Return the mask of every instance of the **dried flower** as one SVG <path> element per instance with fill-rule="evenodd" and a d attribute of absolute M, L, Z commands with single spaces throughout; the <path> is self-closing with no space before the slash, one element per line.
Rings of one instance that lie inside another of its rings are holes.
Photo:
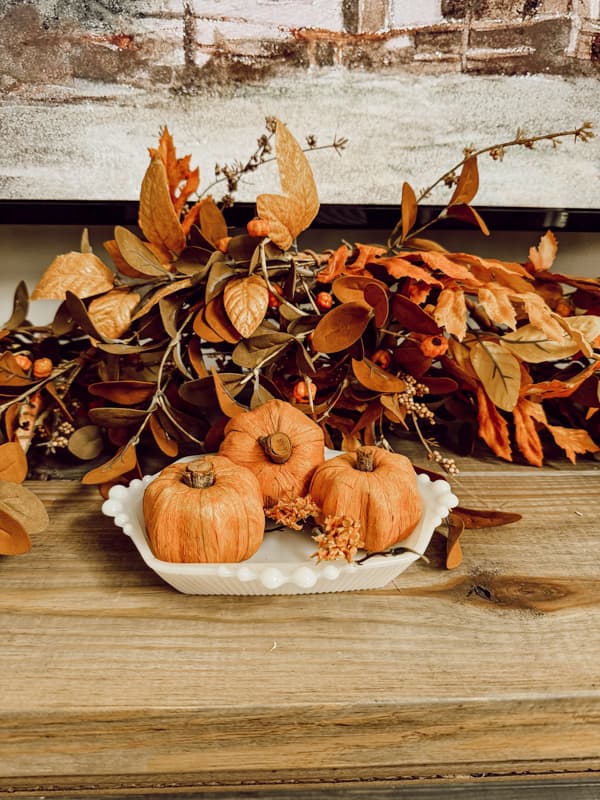
<path fill-rule="evenodd" d="M 316 528 L 313 538 L 318 545 L 318 550 L 312 554 L 319 562 L 325 560 L 335 560 L 339 558 L 345 558 L 350 564 L 359 549 L 364 543 L 361 532 L 360 523 L 348 517 L 342 516 L 334 516 L 328 515 L 320 528 Z"/>
<path fill-rule="evenodd" d="M 294 530 L 301 530 L 304 524 L 308 518 L 316 516 L 320 510 L 316 503 L 315 504 L 310 495 L 306 496 L 286 499 L 280 499 L 275 505 L 270 508 L 265 510 L 265 516 L 285 526 Z"/>

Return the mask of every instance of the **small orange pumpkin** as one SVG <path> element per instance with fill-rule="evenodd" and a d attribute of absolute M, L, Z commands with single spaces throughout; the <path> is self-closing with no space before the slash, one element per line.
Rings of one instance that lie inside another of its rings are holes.
<path fill-rule="evenodd" d="M 281 499 L 288 499 L 306 495 L 313 472 L 324 461 L 324 436 L 320 427 L 303 413 L 290 404 L 280 400 L 272 400 L 254 409 L 232 418 L 226 425 L 224 439 L 218 451 L 235 463 L 250 469 L 256 476 L 261 487 L 265 507 L 269 508 Z"/>
<path fill-rule="evenodd" d="M 150 545 L 155 556 L 164 561 L 183 563 L 214 563 L 243 561 L 255 553 L 262 543 L 264 532 L 264 516 L 261 491 L 256 478 L 251 472 L 221 456 L 216 455 L 185 463 L 179 462 L 166 467 L 146 488 L 143 499 L 143 515 Z"/>
<path fill-rule="evenodd" d="M 322 511 L 322 516 L 345 516 L 360 523 L 365 550 L 372 552 L 383 551 L 408 537 L 421 518 L 423 509 L 422 500 L 418 490 L 415 472 L 409 459 L 404 456 L 373 446 L 364 446 L 353 452 L 344 453 L 324 463 L 314 472 L 309 491 L 312 498 Z"/>

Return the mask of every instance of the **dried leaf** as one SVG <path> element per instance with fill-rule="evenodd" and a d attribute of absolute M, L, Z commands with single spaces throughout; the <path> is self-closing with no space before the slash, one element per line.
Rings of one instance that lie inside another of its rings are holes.
<path fill-rule="evenodd" d="M 533 292 L 527 292 L 523 293 L 516 293 L 515 297 L 523 303 L 526 313 L 531 323 L 544 332 L 549 338 L 559 342 L 563 342 L 564 331 L 562 326 L 540 295 Z"/>
<path fill-rule="evenodd" d="M 410 231 L 413 227 L 417 219 L 418 206 L 415 193 L 411 185 L 404 181 L 402 188 L 401 212 L 402 226 L 402 240 L 406 239 Z"/>
<path fill-rule="evenodd" d="M 479 213 L 474 208 L 464 202 L 463 204 L 454 204 L 447 209 L 446 216 L 454 218 L 478 226 L 482 233 L 487 236 L 490 236 L 490 231 L 487 225 Z"/>
<path fill-rule="evenodd" d="M 478 291 L 478 298 L 484 310 L 491 320 L 497 324 L 506 326 L 513 330 L 516 328 L 516 312 L 510 300 L 510 290 L 505 287 L 492 284 L 481 287 Z"/>
<path fill-rule="evenodd" d="M 531 247 L 529 251 L 529 262 L 533 268 L 534 272 L 539 272 L 546 271 L 550 269 L 555 259 L 558 247 L 557 239 L 549 229 L 541 238 L 537 247 Z"/>
<path fill-rule="evenodd" d="M 234 327 L 242 337 L 247 338 L 251 336 L 263 320 L 268 309 L 269 291 L 265 282 L 260 276 L 252 275 L 247 277 L 230 280 L 225 287 L 223 295 L 224 306 L 228 317 Z"/>
<path fill-rule="evenodd" d="M 20 387 L 30 385 L 32 381 L 26 374 L 19 364 L 12 352 L 7 350 L 0 355 L 0 387 L 10 387 L 8 386 Z"/>
<path fill-rule="evenodd" d="M 171 458 L 177 457 L 179 450 L 178 442 L 165 430 L 157 413 L 153 413 L 150 417 L 149 426 L 154 439 L 158 447 L 163 453 Z"/>
<path fill-rule="evenodd" d="M 165 277 L 169 275 L 169 271 L 146 244 L 133 233 L 124 227 L 118 226 L 115 229 L 115 240 L 122 257 L 128 265 L 134 269 L 134 276 L 138 276 Z"/>
<path fill-rule="evenodd" d="M 288 250 L 295 239 L 304 229 L 299 221 L 303 216 L 303 206 L 294 198 L 271 194 L 262 194 L 257 197 L 256 204 L 257 213 L 260 218 L 269 221 L 269 238 L 283 250 Z"/>
<path fill-rule="evenodd" d="M 273 330 L 275 331 L 261 335 L 253 336 L 248 339 L 240 341 L 234 349 L 232 353 L 232 361 L 237 365 L 246 369 L 254 369 L 260 364 L 270 358 L 283 351 L 290 343 L 294 341 L 294 337 L 287 333 Z"/>
<path fill-rule="evenodd" d="M 326 353 L 337 352 L 345 349 L 350 346 L 360 338 L 364 332 L 373 313 L 370 307 L 360 302 L 348 302 L 334 308 L 321 318 L 313 333 L 312 343 L 315 351 Z"/>
<path fill-rule="evenodd" d="M 352 369 L 355 376 L 360 383 L 368 389 L 378 392 L 385 393 L 391 393 L 404 392 L 406 388 L 406 382 L 391 373 L 384 370 L 367 358 L 360 360 L 352 359 Z"/>
<path fill-rule="evenodd" d="M 0 328 L 4 330 L 16 330 L 26 319 L 29 307 L 29 297 L 26 282 L 20 281 L 15 290 L 13 300 L 13 307 L 11 315 L 8 321 L 3 324 Z"/>
<path fill-rule="evenodd" d="M 16 442 L 8 442 L 0 445 L 0 480 L 15 483 L 22 483 L 27 476 L 28 468 L 26 455 L 20 445 Z"/>
<path fill-rule="evenodd" d="M 200 378 L 207 378 L 209 375 L 208 371 L 205 365 L 199 337 L 195 336 L 190 339 L 188 350 L 188 357 L 191 365 L 196 374 Z"/>
<path fill-rule="evenodd" d="M 544 332 L 534 325 L 527 324 L 520 327 L 514 332 L 503 336 L 501 340 L 504 347 L 508 349 L 522 360 L 532 364 L 562 360 L 576 353 L 579 349 L 578 343 L 571 338 L 564 329 L 562 333 L 562 340 L 558 341 L 549 338 Z"/>
<path fill-rule="evenodd" d="M 539 417 L 540 412 L 546 418 L 541 404 L 535 404 L 525 398 L 521 397 L 513 410 L 513 416 L 515 427 L 515 441 L 521 453 L 529 463 L 535 466 L 543 467 L 543 450 L 540 438 L 538 434 L 535 422 Z M 540 408 L 534 409 L 535 406 Z"/>
<path fill-rule="evenodd" d="M 522 517 L 519 513 L 505 512 L 494 510 L 471 509 L 461 506 L 457 506 L 452 509 L 451 514 L 459 518 L 463 521 L 465 529 L 478 529 L 501 526 L 519 521 Z"/>
<path fill-rule="evenodd" d="M 138 223 L 147 240 L 157 246 L 170 258 L 174 255 L 178 255 L 185 248 L 185 236 L 172 200 L 171 196 L 166 167 L 160 158 L 153 157 L 144 176 L 141 188 Z"/>
<path fill-rule="evenodd" d="M 83 301 L 73 293 L 67 290 L 65 302 L 65 306 L 70 316 L 85 333 L 93 339 L 101 341 L 104 339 L 103 335 L 98 331 L 89 316 L 88 311 Z"/>
<path fill-rule="evenodd" d="M 221 337 L 220 341 L 225 341 L 231 344 L 235 344 L 240 340 L 241 335 L 231 322 L 225 308 L 222 295 L 218 295 L 211 300 L 206 306 L 204 310 L 204 322 L 208 325 Z M 194 331 L 200 335 L 200 331 L 194 323 Z"/>
<path fill-rule="evenodd" d="M 188 288 L 193 284 L 191 278 L 186 278 L 164 285 L 162 285 L 147 298 L 131 318 L 131 322 L 134 322 L 147 314 L 156 304 L 160 304 L 164 298 L 166 298 L 175 293 Z M 178 308 L 180 305 L 179 300 L 173 301 Z"/>
<path fill-rule="evenodd" d="M 488 396 L 496 406 L 506 411 L 512 411 L 517 403 L 521 382 L 521 368 L 519 362 L 512 353 L 503 347 L 501 343 L 492 341 L 481 341 L 472 348 L 470 352 L 471 363 Z"/>
<path fill-rule="evenodd" d="M 373 308 L 375 325 L 379 328 L 383 327 L 387 320 L 389 312 L 388 290 L 378 282 L 372 281 L 364 287 L 364 300 Z"/>
<path fill-rule="evenodd" d="M 436 335 L 441 333 L 441 329 L 434 318 L 417 304 L 397 292 L 392 298 L 391 309 L 393 318 L 399 322 L 401 326 L 407 330 L 428 335 Z"/>
<path fill-rule="evenodd" d="M 116 240 L 106 240 L 103 245 L 119 273 L 128 277 L 135 278 L 143 278 L 144 274 L 131 266 L 122 255 Z"/>
<path fill-rule="evenodd" d="M 23 525 L 9 513 L 0 507 L 0 554 L 5 555 L 17 555 L 26 553 L 31 550 L 31 541 Z"/>
<path fill-rule="evenodd" d="M 219 343 L 224 341 L 223 337 L 214 330 L 207 322 L 205 316 L 205 309 L 201 308 L 194 318 L 192 327 L 193 327 L 194 332 L 199 338 L 212 343 Z"/>
<path fill-rule="evenodd" d="M 441 291 L 433 315 L 435 321 L 440 327 L 445 328 L 448 334 L 455 337 L 461 342 L 467 333 L 467 310 L 463 291 L 447 288 Z"/>
<path fill-rule="evenodd" d="M 80 460 L 92 460 L 96 458 L 101 454 L 104 447 L 104 442 L 100 428 L 96 425 L 92 424 L 77 428 L 69 438 L 67 447 L 70 453 Z"/>
<path fill-rule="evenodd" d="M 88 315 L 97 331 L 105 338 L 117 339 L 127 332 L 131 324 L 132 314 L 139 302 L 140 297 L 137 293 L 125 288 L 119 288 L 110 291 L 103 295 L 92 300 L 88 308 Z"/>
<path fill-rule="evenodd" d="M 71 292 L 80 298 L 84 298 L 112 290 L 114 277 L 111 270 L 98 257 L 91 253 L 70 252 L 66 254 L 57 256 L 43 274 L 31 296 L 31 300 L 46 299 L 52 299 L 65 300 L 67 292 Z"/>
<path fill-rule="evenodd" d="M 137 459 L 135 445 L 131 443 L 127 443 L 118 450 L 114 456 L 105 463 L 91 470 L 82 477 L 81 483 L 86 484 L 99 484 L 109 482 L 135 469 L 137 465 Z"/>
<path fill-rule="evenodd" d="M 563 318 L 563 322 L 571 332 L 576 331 L 584 338 L 592 348 L 595 342 L 600 336 L 600 316 L 589 314 Z M 590 357 L 592 353 L 584 353 Z"/>
<path fill-rule="evenodd" d="M 246 412 L 246 409 L 235 401 L 226 389 L 220 376 L 215 367 L 211 367 L 211 373 L 213 378 L 215 391 L 217 396 L 218 403 L 221 410 L 227 417 L 232 418 Z"/>
<path fill-rule="evenodd" d="M 365 276 L 361 275 L 347 275 L 336 278 L 332 283 L 331 290 L 335 297 L 343 303 L 350 302 L 363 302 L 365 289 L 368 286 L 374 283 L 378 285 L 384 290 L 386 289 L 385 284 L 375 280 L 369 275 Z"/>
<path fill-rule="evenodd" d="M 464 531 L 465 527 L 464 522 L 461 517 L 455 514 L 451 511 L 449 515 L 447 525 L 446 560 L 445 565 L 447 569 L 453 569 L 459 567 L 463 560 L 463 556 L 460 541 L 460 537 Z"/>
<path fill-rule="evenodd" d="M 153 396 L 157 389 L 156 384 L 152 382 L 132 380 L 122 380 L 118 381 L 112 381 L 98 382 L 88 385 L 89 394 L 123 405 L 135 405 L 146 402 Z"/>
<path fill-rule="evenodd" d="M 205 302 L 208 303 L 215 297 L 223 291 L 228 281 L 232 278 L 236 277 L 237 274 L 226 260 L 224 255 L 217 250 L 210 260 L 210 268 L 206 282 L 205 293 Z"/>
<path fill-rule="evenodd" d="M 389 258 L 379 259 L 377 264 L 385 267 L 389 275 L 395 279 L 408 278 L 423 282 L 430 286 L 437 286 L 441 287 L 442 283 L 432 275 L 430 271 L 414 264 L 408 259 L 401 256 L 393 256 Z"/>
<path fill-rule="evenodd" d="M 560 426 L 546 425 L 547 428 L 553 437 L 556 444 L 564 450 L 567 457 L 572 463 L 576 463 L 576 454 L 593 453 L 600 451 L 600 447 L 596 444 L 585 430 L 581 429 L 568 428 Z"/>
<path fill-rule="evenodd" d="M 5 512 L 20 523 L 30 535 L 40 533 L 48 529 L 49 519 L 45 506 L 35 493 L 20 484 L 0 479 L 0 510 Z"/>
<path fill-rule="evenodd" d="M 462 204 L 467 204 L 471 202 L 477 193 L 479 185 L 479 179 L 477 161 L 477 157 L 472 156 L 464 162 L 456 187 L 450 200 L 447 206 L 452 206 Z"/>
<path fill-rule="evenodd" d="M 227 223 L 221 211 L 210 196 L 201 201 L 199 208 L 199 214 L 200 230 L 205 239 L 211 244 L 215 246 L 219 239 L 225 238 L 228 234 L 228 228 Z"/>
<path fill-rule="evenodd" d="M 498 457 L 512 461 L 512 455 L 507 422 L 500 414 L 481 386 L 476 386 L 476 392 L 478 411 L 478 429 L 479 435 L 483 440 Z"/>

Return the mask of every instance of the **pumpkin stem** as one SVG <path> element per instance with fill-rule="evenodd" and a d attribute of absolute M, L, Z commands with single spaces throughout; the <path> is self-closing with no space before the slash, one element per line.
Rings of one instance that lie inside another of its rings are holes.
<path fill-rule="evenodd" d="M 207 488 L 213 485 L 215 481 L 215 474 L 213 465 L 211 461 L 202 459 L 188 464 L 185 471 L 182 476 L 183 483 L 192 488 Z"/>
<path fill-rule="evenodd" d="M 292 444 L 290 438 L 286 433 L 277 431 L 277 432 L 264 436 L 259 437 L 258 442 L 263 448 L 266 454 L 271 461 L 278 464 L 282 464 L 288 461 L 292 453 Z"/>
<path fill-rule="evenodd" d="M 357 458 L 356 463 L 356 468 L 360 471 L 371 472 L 374 470 L 373 453 L 370 449 L 362 447 L 357 449 L 356 454 Z"/>

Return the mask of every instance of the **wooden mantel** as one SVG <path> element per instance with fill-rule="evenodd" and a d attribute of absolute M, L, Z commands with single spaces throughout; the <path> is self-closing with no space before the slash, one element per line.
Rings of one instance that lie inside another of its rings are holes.
<path fill-rule="evenodd" d="M 459 785 L 469 798 L 485 787 L 526 786 L 514 797 L 599 797 L 600 788 L 600 464 L 591 460 L 536 469 L 485 459 L 464 459 L 453 487 L 463 506 L 518 511 L 524 519 L 507 527 L 464 532 L 464 564 L 453 572 L 443 570 L 441 541 L 436 534 L 429 551 L 430 563 L 418 562 L 385 589 L 357 593 L 272 597 L 208 597 L 180 595 L 146 568 L 129 539 L 101 513 L 98 491 L 69 480 L 30 483 L 49 509 L 51 525 L 26 556 L 0 558 L 1 671 L 0 736 L 0 797 L 259 797 L 264 798 L 445 797 Z M 554 796 L 547 786 L 564 789 Z"/>

